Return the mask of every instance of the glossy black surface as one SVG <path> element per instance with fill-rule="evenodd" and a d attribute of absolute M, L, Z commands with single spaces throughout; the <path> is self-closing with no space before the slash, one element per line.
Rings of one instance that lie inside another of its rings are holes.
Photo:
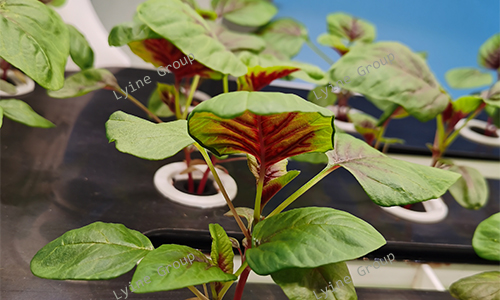
<path fill-rule="evenodd" d="M 111 91 L 98 91 L 76 99 L 50 99 L 42 88 L 37 87 L 35 93 L 20 98 L 29 103 L 35 110 L 55 123 L 58 127 L 51 129 L 30 128 L 5 119 L 1 132 L 1 299 L 114 299 L 112 291 L 125 287 L 133 273 L 106 282 L 73 282 L 44 280 L 34 277 L 29 270 L 29 261 L 39 249 L 65 232 L 97 221 L 121 223 L 132 229 L 144 232 L 160 228 L 192 230 L 193 236 L 202 236 L 210 223 L 219 223 L 228 231 L 237 233 L 238 229 L 233 219 L 222 216 L 229 208 L 201 209 L 186 207 L 166 200 L 155 190 L 152 179 L 156 170 L 167 163 L 182 160 L 181 155 L 162 161 L 146 161 L 117 151 L 114 144 L 109 144 L 106 138 L 104 124 L 116 109 L 145 118 L 144 113 L 125 99 L 117 100 Z M 478 211 L 470 211 L 459 206 L 448 194 L 443 197 L 450 210 L 449 216 L 440 224 L 422 225 L 400 220 L 386 213 L 370 201 L 353 177 L 345 170 L 337 170 L 299 199 L 289 208 L 308 206 L 327 206 L 347 211 L 367 221 L 383 234 L 392 245 L 400 245 L 408 259 L 421 260 L 432 260 L 432 254 L 456 250 L 457 260 L 474 261 L 470 246 L 473 231 L 479 222 L 499 210 L 499 180 L 488 180 L 491 192 L 489 205 Z M 235 206 L 253 207 L 255 182 L 245 163 L 240 161 L 224 165 L 237 182 L 239 192 L 234 202 Z M 265 210 L 266 214 L 300 185 L 319 172 L 322 166 L 290 161 L 288 169 L 300 169 L 302 173 L 270 202 Z M 422 292 L 370 290 L 359 289 L 361 299 L 421 299 Z M 280 289 L 274 286 L 250 285 L 244 299 L 285 299 Z M 163 79 L 154 71 L 127 69 L 114 71 L 122 87 L 148 74 L 153 82 Z M 187 290 L 173 292 L 143 295 L 133 295 L 133 299 L 185 299 L 192 296 Z M 131 94 L 144 102 L 155 87 L 154 82 Z M 449 299 L 448 294 L 430 293 L 424 299 Z M 425 245 L 426 251 L 412 251 L 411 245 Z M 202 89 L 221 88 L 205 82 Z"/>

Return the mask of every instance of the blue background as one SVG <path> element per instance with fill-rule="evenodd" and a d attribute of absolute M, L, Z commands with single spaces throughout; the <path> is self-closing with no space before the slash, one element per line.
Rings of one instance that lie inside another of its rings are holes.
<path fill-rule="evenodd" d="M 280 11 L 276 17 L 291 17 L 301 22 L 308 28 L 310 40 L 332 59 L 336 61 L 339 57 L 337 53 L 330 48 L 322 46 L 316 42 L 317 37 L 322 33 L 326 32 L 327 25 L 326 20 L 327 15 L 334 12 L 344 12 L 368 21 L 376 26 L 376 41 L 397 41 L 408 46 L 414 51 L 427 51 L 428 56 L 427 60 L 428 64 L 438 80 L 454 98 L 478 89 L 464 90 L 456 90 L 449 87 L 445 82 L 444 75 L 447 70 L 458 67 L 479 67 L 477 60 L 478 48 L 489 38 L 500 31 L 500 0 L 477 0 L 473 1 L 457 0 L 421 0 L 415 1 L 397 0 L 349 0 L 343 1 L 321 0 L 274 0 Z M 304 44 L 302 50 L 294 59 L 317 65 L 324 70 L 328 70 L 329 65 Z M 491 72 L 496 78 L 495 72 Z"/>

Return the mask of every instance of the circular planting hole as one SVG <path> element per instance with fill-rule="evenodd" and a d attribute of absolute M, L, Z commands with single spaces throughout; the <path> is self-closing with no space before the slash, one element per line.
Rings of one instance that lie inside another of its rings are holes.
<path fill-rule="evenodd" d="M 477 133 L 481 135 L 498 138 L 498 135 L 496 134 L 496 130 L 490 131 L 486 131 L 486 129 L 484 128 L 473 126 L 470 127 L 470 128 L 472 131 Z"/>
<path fill-rule="evenodd" d="M 175 180 L 174 178 L 174 181 L 173 186 L 178 190 L 184 193 L 190 194 L 193 195 L 198 195 L 196 192 L 198 189 L 201 180 L 197 179 L 193 180 L 194 182 L 194 189 L 195 193 L 189 193 L 188 190 L 188 181 L 187 179 L 179 180 Z M 212 179 L 207 179 L 203 192 L 200 196 L 208 196 L 215 195 L 219 192 L 215 189 L 214 182 Z"/>
<path fill-rule="evenodd" d="M 426 211 L 422 203 L 421 202 L 419 203 L 410 204 L 406 205 L 400 207 L 402 207 L 409 210 L 421 212 L 426 212 Z"/>

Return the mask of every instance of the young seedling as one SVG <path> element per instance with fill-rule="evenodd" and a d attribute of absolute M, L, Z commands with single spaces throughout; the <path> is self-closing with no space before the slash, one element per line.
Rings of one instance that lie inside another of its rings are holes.
<path fill-rule="evenodd" d="M 144 158 L 164 158 L 172 156 L 190 144 L 198 148 L 212 172 L 237 222 L 245 236 L 242 266 L 235 272 L 232 267 L 232 242 L 222 228 L 215 224 L 209 225 L 213 241 L 210 258 L 200 261 L 194 261 L 191 267 L 183 270 L 171 270 L 170 274 L 140 288 L 139 293 L 170 290 L 188 287 L 200 299 L 222 299 L 233 282 L 239 277 L 234 298 L 240 300 L 250 270 L 260 275 L 271 275 L 290 298 L 314 299 L 313 291 L 328 285 L 321 274 L 331 272 L 343 278 L 349 274 L 344 261 L 361 257 L 385 244 L 385 240 L 372 226 L 348 213 L 330 208 L 308 207 L 281 212 L 327 175 L 341 167 L 351 172 L 374 202 L 384 206 L 401 205 L 418 202 L 440 196 L 460 177 L 455 173 L 395 160 L 384 155 L 358 139 L 334 131 L 332 112 L 293 95 L 278 93 L 246 92 L 242 91 L 223 94 L 201 103 L 189 114 L 188 119 L 156 124 L 118 111 L 113 114 L 107 124 L 108 137 L 116 142 L 118 150 Z M 68 232 L 43 248 L 32 260 L 31 269 L 36 276 L 52 279 L 109 279 L 125 273 L 138 263 L 133 282 L 147 276 L 154 278 L 157 267 L 167 263 L 161 254 L 174 251 L 173 261 L 192 253 L 201 259 L 204 254 L 186 246 L 164 245 L 154 250 L 146 237 L 128 229 L 115 230 L 124 225 L 94 223 L 85 227 Z M 255 205 L 252 209 L 235 209 L 216 174 L 206 149 L 218 155 L 247 154 L 249 166 L 256 179 Z M 325 153 L 329 161 L 325 169 L 296 191 L 269 214 L 261 216 L 262 208 L 277 192 L 295 178 L 300 172 L 286 170 L 288 157 L 309 152 Z M 339 295 L 347 295 L 346 299 L 356 298 L 352 281 L 346 290 L 338 290 Z M 210 293 L 202 293 L 193 286 L 210 283 Z M 249 230 L 241 221 L 240 214 L 249 220 Z M 85 264 L 86 260 L 94 260 L 92 268 Z M 68 254 L 73 251 L 80 251 L 78 256 Z M 131 236 L 136 236 L 134 243 L 130 244 Z M 306 279 L 296 274 L 307 275 Z"/>

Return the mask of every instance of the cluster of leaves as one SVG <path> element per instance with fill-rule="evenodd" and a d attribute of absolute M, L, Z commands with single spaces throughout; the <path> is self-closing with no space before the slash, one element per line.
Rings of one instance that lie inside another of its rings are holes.
<path fill-rule="evenodd" d="M 394 160 L 365 143 L 346 134 L 335 132 L 333 112 L 294 95 L 256 92 L 273 80 L 286 76 L 304 77 L 313 82 L 325 81 L 325 74 L 317 68 L 290 60 L 309 41 L 304 27 L 291 19 L 271 21 L 276 8 L 265 0 L 212 0 L 212 10 L 201 10 L 195 1 L 168 0 L 149 0 L 139 5 L 132 22 L 116 26 L 109 35 L 109 43 L 113 46 L 128 45 L 134 53 L 157 67 L 165 66 L 190 53 L 194 54 L 195 62 L 173 70 L 175 85 L 160 84 L 149 105 L 153 112 L 141 106 L 158 124 L 119 111 L 112 114 L 106 125 L 107 138 L 121 151 L 144 159 L 157 160 L 168 158 L 193 145 L 201 152 L 231 210 L 228 214 L 234 217 L 245 235 L 242 268 L 234 271 L 232 246 L 240 247 L 238 242 L 228 236 L 220 225 L 213 224 L 209 226 L 213 241 L 210 259 L 195 249 L 180 245 L 163 245 L 155 250 L 146 237 L 119 224 L 94 223 L 82 228 L 70 231 L 47 245 L 36 254 L 31 263 L 32 273 L 42 278 L 84 280 L 109 279 L 125 274 L 137 265 L 133 281 L 149 276 L 153 280 L 138 293 L 171 290 L 188 287 L 201 299 L 209 299 L 193 286 L 210 283 L 212 299 L 222 299 L 233 282 L 239 277 L 236 299 L 240 299 L 248 272 L 271 276 L 290 299 L 314 299 L 312 291 L 327 285 L 323 274 L 344 278 L 349 272 L 344 261 L 360 257 L 384 245 L 386 241 L 372 226 L 348 213 L 329 208 L 310 207 L 281 212 L 324 177 L 341 167 L 352 173 L 372 200 L 380 206 L 406 205 L 439 197 L 457 181 L 460 175 L 454 172 Z M 344 45 L 349 50 L 343 57 L 345 64 L 393 52 L 404 61 L 422 68 L 422 77 L 400 66 L 390 70 L 393 77 L 409 74 L 417 79 L 411 84 L 391 87 L 392 91 L 381 89 L 378 93 L 366 95 L 392 115 L 403 107 L 404 112 L 424 121 L 433 118 L 448 106 L 448 100 L 421 58 L 397 42 L 364 45 Z M 234 208 L 214 170 L 206 149 L 216 155 L 247 154 L 249 168 L 256 178 L 255 208 Z M 262 216 L 263 208 L 281 189 L 300 174 L 297 170 L 287 170 L 288 157 L 316 153 L 328 161 L 325 169 L 296 191 L 267 216 Z M 89 68 L 67 78 L 62 89 L 49 92 L 50 96 L 63 98 L 74 97 L 103 88 L 121 92 L 116 80 L 109 71 Z M 188 109 L 200 78 L 222 79 L 227 85 L 228 74 L 238 78 L 238 92 L 226 93 L 202 102 L 188 115 Z M 329 35 L 347 39 L 351 42 L 371 42 L 374 37 L 365 23 L 352 22 L 352 32 L 330 29 Z M 184 268 L 172 269 L 165 277 L 159 276 L 158 268 L 190 254 L 195 255 L 195 263 Z M 253 34 L 235 33 L 213 20 L 221 18 L 246 26 L 262 26 Z M 352 282 L 348 287 L 337 291 L 336 298 L 357 299 Z M 332 78 L 344 78 L 345 69 L 339 61 L 329 72 Z M 160 111 L 177 115 L 177 120 L 163 123 L 155 115 Z M 370 87 L 355 79 L 352 90 L 362 93 Z M 189 93 L 185 98 L 180 97 L 182 84 Z M 248 219 L 247 227 L 242 223 L 240 216 Z M 416 94 L 402 93 L 410 87 Z M 344 27 L 344 20 L 333 27 Z M 417 101 L 423 94 L 426 102 Z M 181 99 L 186 107 L 181 111 Z M 140 106 L 140 102 L 128 96 Z M 368 58 L 361 53 L 366 50 Z"/>
<path fill-rule="evenodd" d="M 290 299 L 313 299 L 312 291 L 326 284 L 322 274 L 343 277 L 350 275 L 344 261 L 360 257 L 384 245 L 386 241 L 372 226 L 348 213 L 329 208 L 309 207 L 280 212 L 325 176 L 341 167 L 352 173 L 374 202 L 384 206 L 401 205 L 423 201 L 442 195 L 460 176 L 455 173 L 399 161 L 388 157 L 361 141 L 346 134 L 335 132 L 332 112 L 291 94 L 240 91 L 219 95 L 198 105 L 189 115 L 188 119 L 157 124 L 120 112 L 115 112 L 106 125 L 108 139 L 115 142 L 118 150 L 146 159 L 162 159 L 174 155 L 192 143 L 207 158 L 206 148 L 218 155 L 225 155 L 243 153 L 248 155 L 249 167 L 256 177 L 256 200 L 254 208 L 234 208 L 228 199 L 232 216 L 248 218 L 248 226 L 241 228 L 247 237 L 243 243 L 245 250 L 242 267 L 234 272 L 231 263 L 233 257 L 230 240 L 222 228 L 215 224 L 209 225 L 213 240 L 211 259 L 189 247 L 177 245 L 164 245 L 154 250 L 146 241 L 136 245 L 133 241 L 143 241 L 145 237 L 132 239 L 124 236 L 111 240 L 106 233 L 121 225 L 97 223 L 67 233 L 44 247 L 32 260 L 32 272 L 39 277 L 54 279 L 109 279 L 125 273 L 139 263 L 132 281 L 147 276 L 158 279 L 137 292 L 163 291 L 189 287 L 202 299 L 207 299 L 192 286 L 210 283 L 213 299 L 221 299 L 234 280 L 251 270 L 260 275 L 271 275 Z M 299 175 L 299 171 L 287 171 L 286 158 L 310 152 L 325 153 L 329 161 L 327 167 L 308 183 L 301 187 L 269 215 L 261 217 L 262 207 L 284 186 Z M 196 253 L 197 263 L 161 278 L 156 275 L 158 267 L 185 256 L 188 253 Z M 346 289 L 336 291 L 347 299 L 357 299 L 354 288 L 351 283 Z M 85 255 L 71 256 L 76 247 L 85 248 Z M 126 256 L 110 250 L 116 247 L 131 254 Z M 105 272 L 111 265 L 123 267 Z M 122 246 L 127 243 L 138 252 Z M 240 280 L 239 285 L 244 285 L 245 280 Z M 106 237 L 109 242 L 101 243 Z"/>
<path fill-rule="evenodd" d="M 450 286 L 450 293 L 456 298 L 462 300 L 492 300 L 500 298 L 500 271 L 492 271 L 478 274 L 461 279 Z M 495 261 L 500 261 L 500 213 L 496 213 L 479 224 L 475 231 L 472 241 L 472 245 L 477 255 L 485 259 Z"/>
<path fill-rule="evenodd" d="M 64 23 L 58 14 L 50 7 L 43 3 L 48 3 L 55 6 L 61 6 L 64 2 L 60 0 L 50 1 L 26 0 L 0 0 L 0 7 L 0 65 L 4 75 L 0 79 L 0 91 L 10 95 L 15 94 L 17 90 L 15 85 L 7 80 L 7 71 L 14 66 L 15 81 L 21 83 L 25 81 L 24 76 L 19 70 L 45 88 L 51 90 L 57 90 L 63 87 L 64 81 L 64 72 L 68 56 L 83 70 L 93 67 L 94 56 L 93 52 L 85 38 L 74 26 Z M 53 124 L 36 113 L 23 101 L 15 99 L 0 100 L 0 119 L 4 116 L 29 126 L 46 128 L 55 126 Z"/>
<path fill-rule="evenodd" d="M 391 144 L 404 142 L 403 140 L 385 137 L 384 133 L 390 120 L 412 116 L 422 122 L 436 119 L 437 123 L 436 139 L 433 145 L 428 145 L 433 155 L 432 166 L 446 168 L 464 176 L 449 190 L 459 204 L 468 209 L 479 209 L 488 202 L 488 186 L 486 181 L 478 171 L 470 167 L 457 166 L 452 161 L 441 159 L 447 149 L 456 138 L 461 128 L 456 128 L 456 124 L 462 119 L 466 119 L 464 125 L 484 109 L 492 118 L 492 122 L 498 126 L 500 101 L 499 94 L 500 85 L 498 81 L 488 89 L 476 95 L 464 96 L 454 100 L 440 85 L 421 54 L 415 53 L 407 47 L 397 42 L 373 42 L 375 38 L 375 27 L 368 22 L 342 13 L 334 13 L 327 17 L 328 33 L 319 37 L 318 42 L 335 49 L 341 54 L 341 58 L 327 71 L 331 82 L 350 75 L 350 80 L 338 94 L 330 93 L 319 99 L 314 94 L 328 87 L 323 85 L 311 91 L 307 99 L 323 107 L 334 105 L 337 101 L 339 107 L 346 106 L 348 98 L 356 92 L 363 95 L 383 112 L 378 119 L 360 112 L 346 114 L 346 119 L 354 124 L 356 131 L 363 136 L 366 142 L 378 148 L 379 143 L 384 143 L 384 151 Z M 490 73 L 484 73 L 472 68 L 453 69 L 445 75 L 450 86 L 458 88 L 479 87 L 492 84 L 493 79 Z M 480 47 L 478 58 L 479 63 L 482 67 L 499 72 L 500 34 L 496 34 Z M 394 61 L 383 66 L 383 71 L 373 72 L 366 76 L 359 76 L 354 73 L 353 66 L 367 66 L 389 54 L 394 53 L 396 57 Z M 314 161 L 317 157 L 310 157 L 309 161 Z M 309 158 L 301 157 L 301 161 Z"/>

